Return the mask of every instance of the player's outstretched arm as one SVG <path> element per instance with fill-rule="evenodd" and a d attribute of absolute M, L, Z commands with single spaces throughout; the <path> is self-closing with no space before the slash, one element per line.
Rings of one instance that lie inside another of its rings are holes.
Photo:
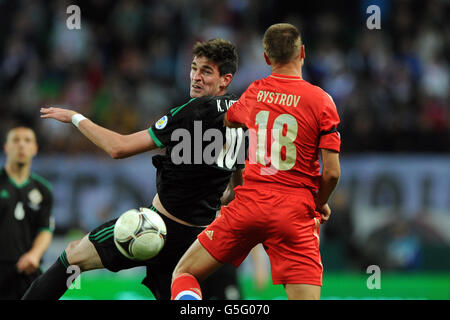
<path fill-rule="evenodd" d="M 322 223 L 328 221 L 331 211 L 327 203 L 330 196 L 336 187 L 340 177 L 340 169 L 339 154 L 338 152 L 326 149 L 321 149 L 321 154 L 323 167 L 319 190 L 317 194 L 316 200 L 316 204 L 317 210 L 321 213 L 322 219 Z"/>
<path fill-rule="evenodd" d="M 112 158 L 117 159 L 124 158 L 157 148 L 157 146 L 146 130 L 144 130 L 128 135 L 122 135 L 98 125 L 74 111 L 69 109 L 51 107 L 49 108 L 41 108 L 41 118 L 51 118 L 65 123 L 69 123 L 73 122 L 84 135 L 92 142 L 109 154 Z"/>

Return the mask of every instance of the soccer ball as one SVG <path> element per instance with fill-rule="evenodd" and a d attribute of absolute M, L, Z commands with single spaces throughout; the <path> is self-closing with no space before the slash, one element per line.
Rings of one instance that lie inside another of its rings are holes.
<path fill-rule="evenodd" d="M 116 222 L 114 229 L 114 241 L 119 251 L 126 257 L 133 260 L 143 261 L 154 257 L 160 252 L 164 245 L 167 232 L 165 224 L 161 217 L 155 212 L 147 208 L 130 209 L 122 214 Z"/>

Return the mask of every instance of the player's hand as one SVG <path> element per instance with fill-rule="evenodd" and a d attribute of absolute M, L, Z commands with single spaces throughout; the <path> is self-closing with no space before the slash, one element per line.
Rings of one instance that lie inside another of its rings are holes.
<path fill-rule="evenodd" d="M 34 272 L 38 269 L 40 262 L 40 257 L 30 252 L 27 252 L 21 256 L 16 265 L 18 272 L 21 273 L 30 274 Z"/>
<path fill-rule="evenodd" d="M 66 123 L 71 123 L 72 121 L 72 116 L 78 112 L 73 111 L 73 110 L 54 107 L 50 107 L 48 108 L 41 108 L 40 110 L 41 114 L 41 118 L 50 118 Z"/>
<path fill-rule="evenodd" d="M 321 224 L 322 224 L 329 220 L 331 214 L 331 210 L 328 204 L 323 204 L 325 205 L 319 206 L 315 209 L 320 213 L 321 217 Z"/>

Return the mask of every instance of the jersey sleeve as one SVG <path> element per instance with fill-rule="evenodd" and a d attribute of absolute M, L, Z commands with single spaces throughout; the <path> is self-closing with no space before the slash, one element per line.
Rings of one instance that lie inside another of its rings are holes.
<path fill-rule="evenodd" d="M 189 124 L 193 119 L 190 117 L 186 117 L 185 108 L 194 104 L 198 102 L 198 99 L 194 98 L 181 106 L 172 109 L 165 115 L 152 125 L 148 130 L 149 133 L 156 145 L 160 148 L 164 148 L 171 145 L 172 141 L 171 140 L 172 134 L 174 130 L 183 128 L 186 129 Z"/>
<path fill-rule="evenodd" d="M 53 232 L 55 228 L 54 218 L 52 214 L 53 202 L 53 194 L 50 188 L 45 193 L 43 193 L 44 197 L 39 213 L 39 218 L 37 228 L 38 232 L 44 231 L 48 231 Z"/>
<path fill-rule="evenodd" d="M 341 141 L 340 134 L 337 130 L 337 127 L 340 122 L 340 119 L 338 114 L 337 109 L 331 96 L 324 92 L 323 96 L 323 100 L 320 117 L 320 132 L 319 149 L 327 149 L 335 151 L 340 153 L 340 149 Z"/>
<path fill-rule="evenodd" d="M 249 102 L 251 91 L 253 84 L 251 84 L 247 89 L 241 96 L 238 101 L 229 108 L 227 112 L 227 121 L 243 124 L 247 127 L 249 126 L 249 117 L 251 113 L 249 109 L 251 104 Z"/>

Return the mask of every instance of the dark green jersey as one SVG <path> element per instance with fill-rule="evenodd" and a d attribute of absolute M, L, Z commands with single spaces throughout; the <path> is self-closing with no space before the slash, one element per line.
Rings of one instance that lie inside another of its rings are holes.
<path fill-rule="evenodd" d="M 0 171 L 0 261 L 16 261 L 26 252 L 31 249 L 34 240 L 37 234 L 44 229 L 53 232 L 54 224 L 51 212 L 53 197 L 50 184 L 40 176 L 33 174 L 21 185 L 17 185 L 7 174 L 3 167 Z"/>
<path fill-rule="evenodd" d="M 223 118 L 228 108 L 238 99 L 230 93 L 223 96 L 193 98 L 181 107 L 174 108 L 149 128 L 149 132 L 156 144 L 161 148 L 166 148 L 165 156 L 159 155 L 153 157 L 153 163 L 157 169 L 157 190 L 162 204 L 171 214 L 183 220 L 196 225 L 206 225 L 213 221 L 221 205 L 220 198 L 226 188 L 232 174 L 238 165 L 243 167 L 245 158 L 245 138 L 243 129 L 231 129 L 223 126 Z"/>

